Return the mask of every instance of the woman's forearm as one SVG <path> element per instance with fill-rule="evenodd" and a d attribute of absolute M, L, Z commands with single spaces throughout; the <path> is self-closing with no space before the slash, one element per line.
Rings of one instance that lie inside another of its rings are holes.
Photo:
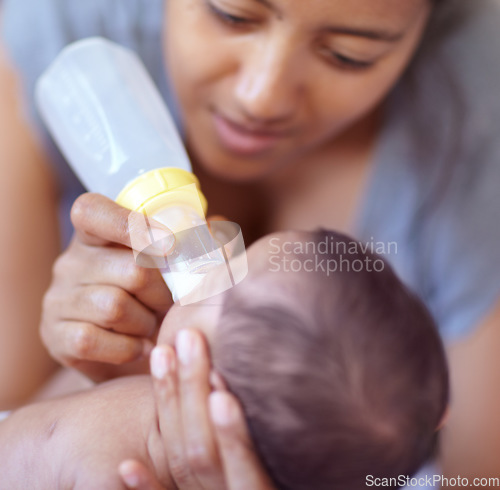
<path fill-rule="evenodd" d="M 452 385 L 452 397 L 449 423 L 445 426 L 443 434 L 441 462 L 445 476 L 454 477 L 458 475 L 469 478 L 471 482 L 473 477 L 500 477 L 500 420 L 498 416 L 500 409 L 500 395 L 497 388 L 497 381 L 500 364 L 498 353 L 500 349 L 500 299 L 491 312 L 478 327 L 474 335 L 450 347 L 448 352 Z"/>
<path fill-rule="evenodd" d="M 56 180 L 31 128 L 27 122 L 21 102 L 21 85 L 0 41 L 0 92 L 2 96 L 2 110 L 0 114 L 0 209 L 10 211 L 2 213 L 2 226 L 0 230 L 0 309 L 2 316 L 0 327 L 0 411 L 23 405 L 55 370 L 57 365 L 49 356 L 40 339 L 38 331 L 42 298 L 50 282 L 52 265 L 60 249 L 59 239 Z"/>

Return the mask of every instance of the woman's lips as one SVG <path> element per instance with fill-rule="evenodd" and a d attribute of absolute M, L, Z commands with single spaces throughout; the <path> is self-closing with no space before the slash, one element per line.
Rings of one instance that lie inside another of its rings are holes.
<path fill-rule="evenodd" d="M 248 129 L 214 112 L 213 117 L 216 132 L 223 146 L 233 152 L 243 155 L 251 155 L 261 153 L 271 149 L 288 135 L 288 133 L 282 132 L 276 132 L 261 130 Z"/>

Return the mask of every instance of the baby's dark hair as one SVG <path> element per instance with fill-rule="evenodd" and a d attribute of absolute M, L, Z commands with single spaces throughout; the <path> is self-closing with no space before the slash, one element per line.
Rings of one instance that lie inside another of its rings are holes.
<path fill-rule="evenodd" d="M 419 299 L 402 284 L 386 262 L 382 272 L 342 270 L 328 275 L 324 271 L 283 274 L 283 287 L 295 294 L 291 299 L 292 307 L 267 302 L 259 308 L 251 300 L 244 282 L 229 292 L 224 303 L 213 348 L 214 365 L 242 403 L 255 444 L 264 464 L 278 487 L 287 490 L 321 490 L 366 488 L 366 477 L 394 477 L 413 474 L 432 454 L 437 444 L 437 428 L 448 403 L 448 374 L 444 350 L 433 319 Z M 379 258 L 369 253 L 362 253 L 358 244 L 347 237 L 333 232 L 321 230 L 310 235 L 316 245 L 326 241 L 342 245 L 349 253 L 342 256 L 335 249 L 324 258 L 343 262 L 344 267 Z M 305 264 L 311 253 L 293 257 Z"/>

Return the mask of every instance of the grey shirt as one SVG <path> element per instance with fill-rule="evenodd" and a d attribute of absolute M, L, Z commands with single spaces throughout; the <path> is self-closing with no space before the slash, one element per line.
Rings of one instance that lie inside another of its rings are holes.
<path fill-rule="evenodd" d="M 500 99 L 497 87 L 500 81 L 500 3 L 495 0 L 444 0 L 442 10 L 434 19 L 419 53 L 403 78 L 388 98 L 384 128 L 379 139 L 369 187 L 358 218 L 357 239 L 386 244 L 391 252 L 387 257 L 404 281 L 422 297 L 436 318 L 443 338 L 448 341 L 469 333 L 500 296 L 500 193 L 497 189 L 500 179 Z M 65 45 L 78 39 L 95 35 L 104 36 L 136 50 L 143 59 L 171 108 L 175 109 L 175 104 L 165 76 L 161 50 L 161 35 L 164 0 L 4 0 L 4 38 L 23 79 L 28 110 L 36 120 L 33 102 L 33 88 L 37 77 Z M 42 130 L 63 188 L 62 221 L 66 231 L 70 231 L 68 216 L 70 203 L 83 190 L 47 136 Z"/>

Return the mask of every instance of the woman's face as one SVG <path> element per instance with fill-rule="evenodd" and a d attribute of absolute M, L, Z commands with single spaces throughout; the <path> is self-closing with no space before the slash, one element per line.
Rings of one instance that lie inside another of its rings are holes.
<path fill-rule="evenodd" d="M 168 70 L 181 107 L 190 149 L 206 169 L 221 177 L 237 180 L 259 179 L 277 167 L 324 149 L 344 130 L 371 114 L 398 79 L 410 60 L 420 40 L 431 10 L 431 2 L 427 0 L 167 0 L 165 42 Z"/>

